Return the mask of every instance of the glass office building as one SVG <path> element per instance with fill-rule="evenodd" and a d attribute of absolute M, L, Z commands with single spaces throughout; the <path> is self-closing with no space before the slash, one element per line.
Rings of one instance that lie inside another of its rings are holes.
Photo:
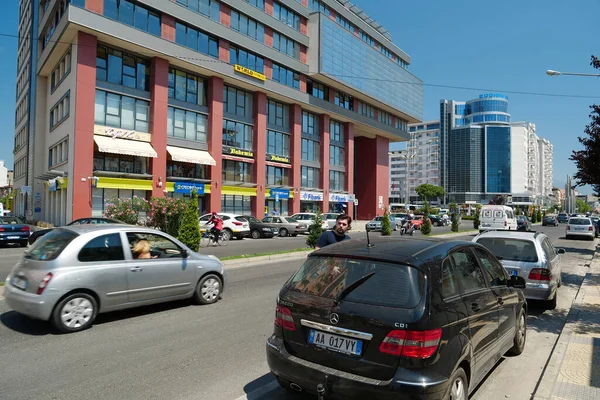
<path fill-rule="evenodd" d="M 511 136 L 510 127 L 498 126 L 486 126 L 485 129 L 485 190 L 488 193 L 511 193 Z"/>

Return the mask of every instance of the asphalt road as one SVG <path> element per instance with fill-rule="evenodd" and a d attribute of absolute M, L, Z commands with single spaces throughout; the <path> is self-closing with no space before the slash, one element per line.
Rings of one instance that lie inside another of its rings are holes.
<path fill-rule="evenodd" d="M 278 389 L 259 396 L 261 390 L 275 388 L 265 360 L 265 341 L 272 332 L 275 300 L 280 287 L 299 266 L 300 260 L 230 270 L 229 286 L 221 302 L 210 306 L 195 306 L 186 301 L 100 315 L 92 329 L 72 335 L 58 335 L 45 323 L 28 319 L 9 310 L 4 302 L 0 299 L 0 342 L 3 352 L 0 362 L 0 397 L 14 399 L 225 399 L 230 400 L 244 398 L 278 400 L 295 398 Z M 556 246 L 567 248 L 564 257 L 563 285 L 560 290 L 557 310 L 548 311 L 532 306 L 529 318 L 527 350 L 519 357 L 504 359 L 491 373 L 471 399 L 526 399 L 533 392 L 559 333 L 597 242 L 559 239 L 564 230 L 558 228 L 545 228 Z"/>

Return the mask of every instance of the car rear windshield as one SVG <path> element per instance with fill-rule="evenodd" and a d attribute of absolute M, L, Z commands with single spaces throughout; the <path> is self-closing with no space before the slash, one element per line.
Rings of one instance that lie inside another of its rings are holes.
<path fill-rule="evenodd" d="M 337 298 L 344 289 L 369 274 L 374 274 L 352 290 L 344 297 L 344 301 L 349 301 L 368 304 L 404 308 L 412 308 L 419 304 L 424 292 L 424 276 L 420 271 L 410 266 L 369 260 L 326 257 L 310 257 L 286 284 L 287 289 L 304 293 L 315 296 L 333 299 Z"/>
<path fill-rule="evenodd" d="M 569 225 L 591 225 L 591 220 L 587 218 L 572 218 L 568 220 Z"/>
<path fill-rule="evenodd" d="M 8 224 L 12 225 L 17 224 L 24 224 L 24 222 L 18 218 L 16 217 L 1 217 L 0 220 L 0 225 L 4 224 Z"/>
<path fill-rule="evenodd" d="M 569 216 L 565 213 L 561 213 L 557 215 L 560 217 L 565 217 Z"/>
<path fill-rule="evenodd" d="M 37 240 L 33 247 L 24 254 L 24 258 L 39 261 L 50 261 L 56 259 L 72 240 L 76 238 L 79 235 L 69 230 L 59 229 L 54 229 Z"/>
<path fill-rule="evenodd" d="M 534 242 L 526 240 L 513 239 L 507 238 L 481 238 L 476 241 L 487 248 L 500 260 L 505 260 L 527 262 L 538 262 L 538 257 Z"/>

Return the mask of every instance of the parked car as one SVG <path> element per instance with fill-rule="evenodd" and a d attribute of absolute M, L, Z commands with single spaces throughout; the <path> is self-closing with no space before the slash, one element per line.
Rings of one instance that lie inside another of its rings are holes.
<path fill-rule="evenodd" d="M 126 224 L 119 220 L 111 218 L 95 217 L 89 218 L 83 218 L 77 219 L 67 224 L 66 226 L 86 224 L 108 224 L 106 223 L 115 224 Z M 53 228 L 48 229 L 42 229 L 32 232 L 27 242 L 31 245 L 42 236 L 50 232 Z"/>
<path fill-rule="evenodd" d="M 558 226 L 559 224 L 559 223 L 558 219 L 554 216 L 550 215 L 546 215 L 545 217 L 544 215 L 542 222 L 542 226 Z"/>
<path fill-rule="evenodd" d="M 235 218 L 243 219 L 247 220 L 250 225 L 250 235 L 253 239 L 264 238 L 271 238 L 279 234 L 279 228 L 275 225 L 264 222 L 252 216 L 248 215 L 244 215 Z"/>
<path fill-rule="evenodd" d="M 366 224 L 366 228 L 370 231 L 381 231 L 382 229 L 382 223 L 383 217 L 381 216 L 377 216 Z M 397 221 L 391 214 L 389 217 L 390 222 L 390 226 L 393 231 L 397 231 L 400 227 L 401 225 L 401 221 Z"/>
<path fill-rule="evenodd" d="M 393 213 L 389 215 L 393 216 L 397 221 L 397 224 L 401 226 L 404 222 L 409 220 L 412 219 L 412 216 L 406 213 Z"/>
<path fill-rule="evenodd" d="M 478 228 L 480 232 L 490 230 L 517 230 L 517 222 L 514 211 L 511 207 L 503 205 L 485 205 L 481 207 L 480 216 L 480 224 Z"/>
<path fill-rule="evenodd" d="M 568 239 L 575 236 L 588 238 L 592 240 L 596 237 L 595 228 L 592 224 L 591 218 L 585 217 L 571 217 L 568 221 L 566 226 L 565 233 L 565 238 Z"/>
<path fill-rule="evenodd" d="M 298 271 L 284 284 L 277 297 L 273 335 L 266 342 L 267 364 L 281 386 L 290 391 L 303 391 L 314 394 L 320 386 L 325 398 L 386 400 L 405 398 L 466 399 L 504 354 L 520 355 L 525 348 L 527 305 L 521 290 L 526 285 L 521 277 L 510 277 L 495 257 L 484 247 L 471 242 L 406 238 L 400 246 L 396 238 L 382 238 L 368 248 L 366 239 L 354 239 L 323 248 L 310 254 Z"/>
<path fill-rule="evenodd" d="M 337 213 L 326 213 L 322 214 L 324 221 L 325 219 L 328 225 L 328 229 L 333 229 L 335 226 L 337 221 L 337 217 L 341 214 Z"/>
<path fill-rule="evenodd" d="M 559 223 L 564 223 L 568 222 L 569 216 L 567 213 L 560 213 L 557 215 L 557 219 Z"/>
<path fill-rule="evenodd" d="M 521 215 L 517 216 L 517 230 L 521 231 L 525 231 L 529 232 L 531 229 L 532 225 L 528 217 L 524 215 Z"/>
<path fill-rule="evenodd" d="M 308 224 L 304 221 L 299 221 L 292 217 L 284 216 L 268 216 L 264 217 L 262 221 L 278 228 L 279 236 L 284 237 L 289 235 L 294 237 L 299 234 L 303 234 L 307 232 L 308 228 Z"/>
<path fill-rule="evenodd" d="M 229 239 L 233 238 L 242 239 L 246 237 L 250 237 L 250 225 L 248 221 L 243 218 L 237 219 L 242 215 L 229 213 L 218 213 L 218 215 L 223 221 L 223 235 L 229 235 Z M 205 214 L 199 218 L 200 231 L 209 230 L 213 225 L 208 223 L 211 217 L 211 214 Z"/>
<path fill-rule="evenodd" d="M 209 304 L 218 301 L 226 285 L 227 275 L 220 261 L 214 256 L 195 253 L 170 235 L 154 229 L 130 225 L 102 224 L 95 225 L 89 224 L 56 228 L 41 238 L 29 249 L 7 277 L 4 294 L 8 306 L 17 312 L 35 319 L 49 321 L 61 332 L 76 332 L 90 327 L 99 313 L 193 297 L 198 303 Z M 150 252 L 147 258 L 136 258 L 136 253 L 132 249 L 145 240 Z"/>
<path fill-rule="evenodd" d="M 18 217 L 0 217 L 0 243 L 15 243 L 23 247 L 27 246 L 31 230 L 30 226 L 25 221 Z"/>
<path fill-rule="evenodd" d="M 415 215 L 411 220 L 410 222 L 416 227 L 414 228 L 420 230 L 422 225 L 424 221 L 424 216 L 422 215 Z M 431 222 L 431 219 L 430 220 Z"/>
<path fill-rule="evenodd" d="M 561 248 L 555 249 L 548 236 L 540 232 L 522 232 L 488 231 L 475 237 L 473 241 L 486 247 L 503 265 L 510 276 L 519 276 L 525 280 L 526 286 L 523 291 L 527 299 L 546 301 L 547 308 L 555 309 L 557 300 L 557 288 L 561 286 L 562 281 L 561 276 L 562 270 L 560 254 L 564 254 L 565 250 Z"/>
<path fill-rule="evenodd" d="M 313 213 L 303 212 L 305 213 L 297 213 L 292 215 L 291 218 L 292 218 L 298 221 L 302 222 L 308 226 L 314 223 L 314 220 L 317 214 Z M 329 225 L 327 221 L 326 221 L 324 217 L 322 223 L 321 227 L 326 230 L 329 229 Z"/>
<path fill-rule="evenodd" d="M 445 226 L 449 223 L 447 223 L 448 219 L 443 219 L 441 216 L 437 215 L 429 215 L 429 218 L 433 226 L 437 226 L 442 227 L 440 226 Z"/>

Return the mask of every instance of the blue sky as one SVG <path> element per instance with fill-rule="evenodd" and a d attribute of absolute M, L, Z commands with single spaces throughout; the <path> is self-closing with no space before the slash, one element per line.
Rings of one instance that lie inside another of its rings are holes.
<path fill-rule="evenodd" d="M 572 72 L 599 72 L 589 66 L 590 54 L 600 55 L 598 40 L 600 25 L 597 21 L 600 3 L 594 0 L 561 1 L 557 0 L 529 1 L 506 0 L 502 1 L 443 1 L 353 0 L 356 4 L 391 33 L 395 44 L 411 56 L 412 62 L 408 69 L 427 84 L 487 89 L 503 93 L 513 91 L 585 96 L 596 96 L 594 99 L 509 94 L 509 110 L 513 121 L 528 121 L 536 124 L 538 135 L 549 139 L 554 145 L 554 184 L 563 187 L 566 176 L 576 172 L 574 164 L 568 160 L 572 150 L 580 147 L 576 137 L 583 135 L 583 130 L 589 119 L 589 105 L 600 100 L 600 79 L 590 77 L 548 76 L 544 73 L 548 69 Z M 0 36 L 0 114 L 1 138 L 0 157 L 9 166 L 13 165 L 15 91 L 17 38 Z M 477 97 L 483 90 L 448 89 L 424 86 L 424 119 L 439 119 L 439 99 L 468 100 Z M 4 0 L 5 22 L 0 30 L 0 34 L 16 35 L 18 22 L 18 0 Z M 581 188 L 582 193 L 591 192 L 590 188 Z"/>

